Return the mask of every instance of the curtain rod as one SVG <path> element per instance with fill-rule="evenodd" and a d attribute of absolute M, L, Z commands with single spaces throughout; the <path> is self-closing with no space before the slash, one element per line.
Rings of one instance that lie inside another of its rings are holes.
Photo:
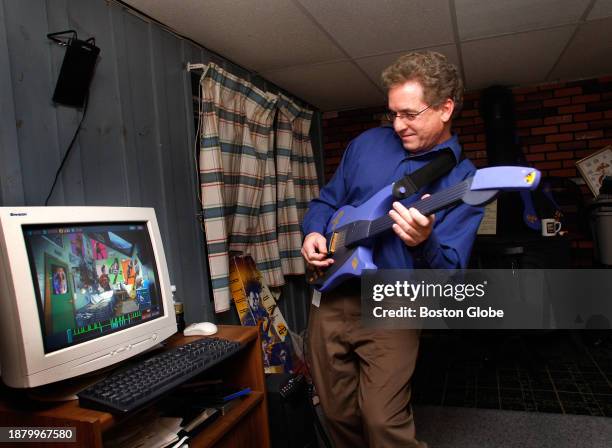
<path fill-rule="evenodd" d="M 288 96 L 302 106 L 307 108 L 313 111 L 317 111 L 318 109 L 310 103 L 283 89 L 278 86 L 255 73 L 250 74 L 257 76 L 261 79 L 267 84 L 274 87 L 277 91 L 282 93 Z M 195 63 L 185 62 L 185 69 L 190 72 L 194 70 L 205 70 L 208 66 L 208 64 L 199 63 Z"/>
<path fill-rule="evenodd" d="M 207 65 L 205 64 L 199 63 L 195 63 L 193 64 L 187 61 L 186 66 L 187 71 L 189 71 L 201 69 L 205 69 Z"/>

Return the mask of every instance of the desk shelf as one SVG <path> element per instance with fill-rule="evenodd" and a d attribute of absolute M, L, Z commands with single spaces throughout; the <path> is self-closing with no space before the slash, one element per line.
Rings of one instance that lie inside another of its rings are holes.
<path fill-rule="evenodd" d="M 262 403 L 264 399 L 264 392 L 252 392 L 239 404 L 217 420 L 211 425 L 203 430 L 194 440 L 198 445 L 207 446 L 214 446 L 225 437 L 232 436 L 232 442 L 236 434 L 233 433 L 234 429 L 242 425 L 242 421 L 251 411 Z M 253 434 L 245 434 L 239 428 L 236 432 L 240 437 L 240 440 L 247 440 L 257 435 Z M 241 443 L 238 444 L 234 443 L 226 446 L 247 446 Z M 246 439 L 242 439 L 242 435 L 246 435 Z"/>
<path fill-rule="evenodd" d="M 219 332 L 214 336 L 240 342 L 244 347 L 240 351 L 214 368 L 220 373 L 228 384 L 251 388 L 252 392 L 226 414 L 213 422 L 189 442 L 190 447 L 213 447 L 217 448 L 237 446 L 246 447 L 269 447 L 269 432 L 266 391 L 260 340 L 257 327 L 219 326 Z M 49 403 L 37 402 L 28 398 L 26 391 L 10 390 L 0 397 L 0 426 L 24 427 L 28 426 L 49 427 L 75 427 L 77 434 L 77 443 L 51 444 L 55 447 L 103 447 L 103 433 L 121 423 L 123 417 L 100 411 L 81 408 L 76 400 L 62 403 Z M 187 337 L 177 334 L 170 338 L 166 346 L 169 348 L 190 342 L 199 337 Z M 26 448 L 37 444 L 18 443 L 19 448 Z"/>

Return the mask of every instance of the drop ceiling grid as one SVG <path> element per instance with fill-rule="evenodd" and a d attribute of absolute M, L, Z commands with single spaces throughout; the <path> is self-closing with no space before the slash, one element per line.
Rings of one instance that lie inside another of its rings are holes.
<path fill-rule="evenodd" d="M 553 70 L 548 77 L 549 81 L 593 77 L 612 73 L 612 41 L 611 37 L 612 23 L 612 17 L 604 19 L 589 21 L 580 25 L 572 40 Z"/>
<path fill-rule="evenodd" d="M 236 62 L 249 70 L 260 71 L 319 62 L 343 59 L 344 55 L 302 12 L 293 2 L 285 0 L 281 1 L 271 0 L 227 0 L 220 1 L 184 0 L 126 0 L 129 4 L 168 26 L 180 34 L 190 38 L 207 48 Z"/>
<path fill-rule="evenodd" d="M 465 66 L 467 82 L 466 88 L 470 90 L 478 89 L 496 84 L 513 86 L 541 82 L 556 61 L 558 56 L 573 33 L 574 25 L 546 30 L 533 31 L 507 36 L 472 41 L 461 44 Z"/>
<path fill-rule="evenodd" d="M 355 58 L 391 53 L 411 49 L 447 44 L 453 42 L 450 11 L 448 0 L 388 0 L 384 1 L 358 0 L 297 0 L 311 15 L 333 38 L 335 42 L 339 43 L 350 57 Z"/>
<path fill-rule="evenodd" d="M 334 110 L 381 105 L 385 103 L 384 95 L 370 80 L 365 77 L 352 61 L 343 61 L 324 64 L 318 64 L 314 66 L 292 67 L 285 69 L 261 73 L 262 76 L 298 96 L 302 98 L 306 98 L 323 111 Z"/>
<path fill-rule="evenodd" d="M 174 30 L 252 71 L 258 73 L 323 110 L 336 110 L 384 103 L 384 94 L 380 82 L 380 71 L 406 51 L 430 49 L 442 52 L 462 69 L 468 90 L 500 83 L 509 85 L 534 84 L 555 80 L 577 79 L 612 72 L 612 52 L 608 29 L 612 29 L 612 0 L 296 0 L 124 0 Z"/>
<path fill-rule="evenodd" d="M 612 1 L 608 0 L 597 0 L 594 5 L 587 19 L 588 20 L 600 19 L 603 18 L 612 17 Z"/>
<path fill-rule="evenodd" d="M 496 0 L 492 1 L 474 0 L 455 0 L 460 40 L 464 41 L 486 37 L 493 37 L 501 35 L 519 33 L 526 31 L 543 29 L 576 23 L 592 0 L 508 0 L 502 1 Z"/>

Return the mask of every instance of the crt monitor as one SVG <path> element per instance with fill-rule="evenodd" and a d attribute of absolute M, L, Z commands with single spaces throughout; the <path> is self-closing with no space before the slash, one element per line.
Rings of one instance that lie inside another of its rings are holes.
<path fill-rule="evenodd" d="M 177 331 L 167 266 L 155 212 L 150 208 L 110 207 L 0 207 L 0 361 L 2 380 L 11 387 L 25 388 L 38 386 L 78 376 L 117 363 L 155 346 Z"/>

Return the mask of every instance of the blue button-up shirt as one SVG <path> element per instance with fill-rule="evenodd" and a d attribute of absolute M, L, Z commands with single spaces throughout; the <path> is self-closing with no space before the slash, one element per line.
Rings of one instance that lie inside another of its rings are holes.
<path fill-rule="evenodd" d="M 328 221 L 336 210 L 345 205 L 359 206 L 384 187 L 422 167 L 430 161 L 434 152 L 450 147 L 459 163 L 450 173 L 401 202 L 407 206 L 419 199 L 425 193 L 434 193 L 452 186 L 474 174 L 476 167 L 467 159 L 461 160 L 461 148 L 456 135 L 423 154 L 412 154 L 403 148 L 401 140 L 391 127 L 379 127 L 364 132 L 350 143 L 333 178 L 321 191 L 319 198 L 312 201 L 304 218 L 303 229 L 305 235 L 314 232 L 325 234 Z M 437 212 L 432 233 L 426 241 L 414 248 L 407 247 L 394 232 L 390 231 L 380 236 L 373 247 L 375 264 L 380 268 L 395 269 L 427 267 L 437 269 L 466 268 L 473 242 L 484 211 L 482 207 L 474 207 L 461 203 L 452 207 Z"/>

